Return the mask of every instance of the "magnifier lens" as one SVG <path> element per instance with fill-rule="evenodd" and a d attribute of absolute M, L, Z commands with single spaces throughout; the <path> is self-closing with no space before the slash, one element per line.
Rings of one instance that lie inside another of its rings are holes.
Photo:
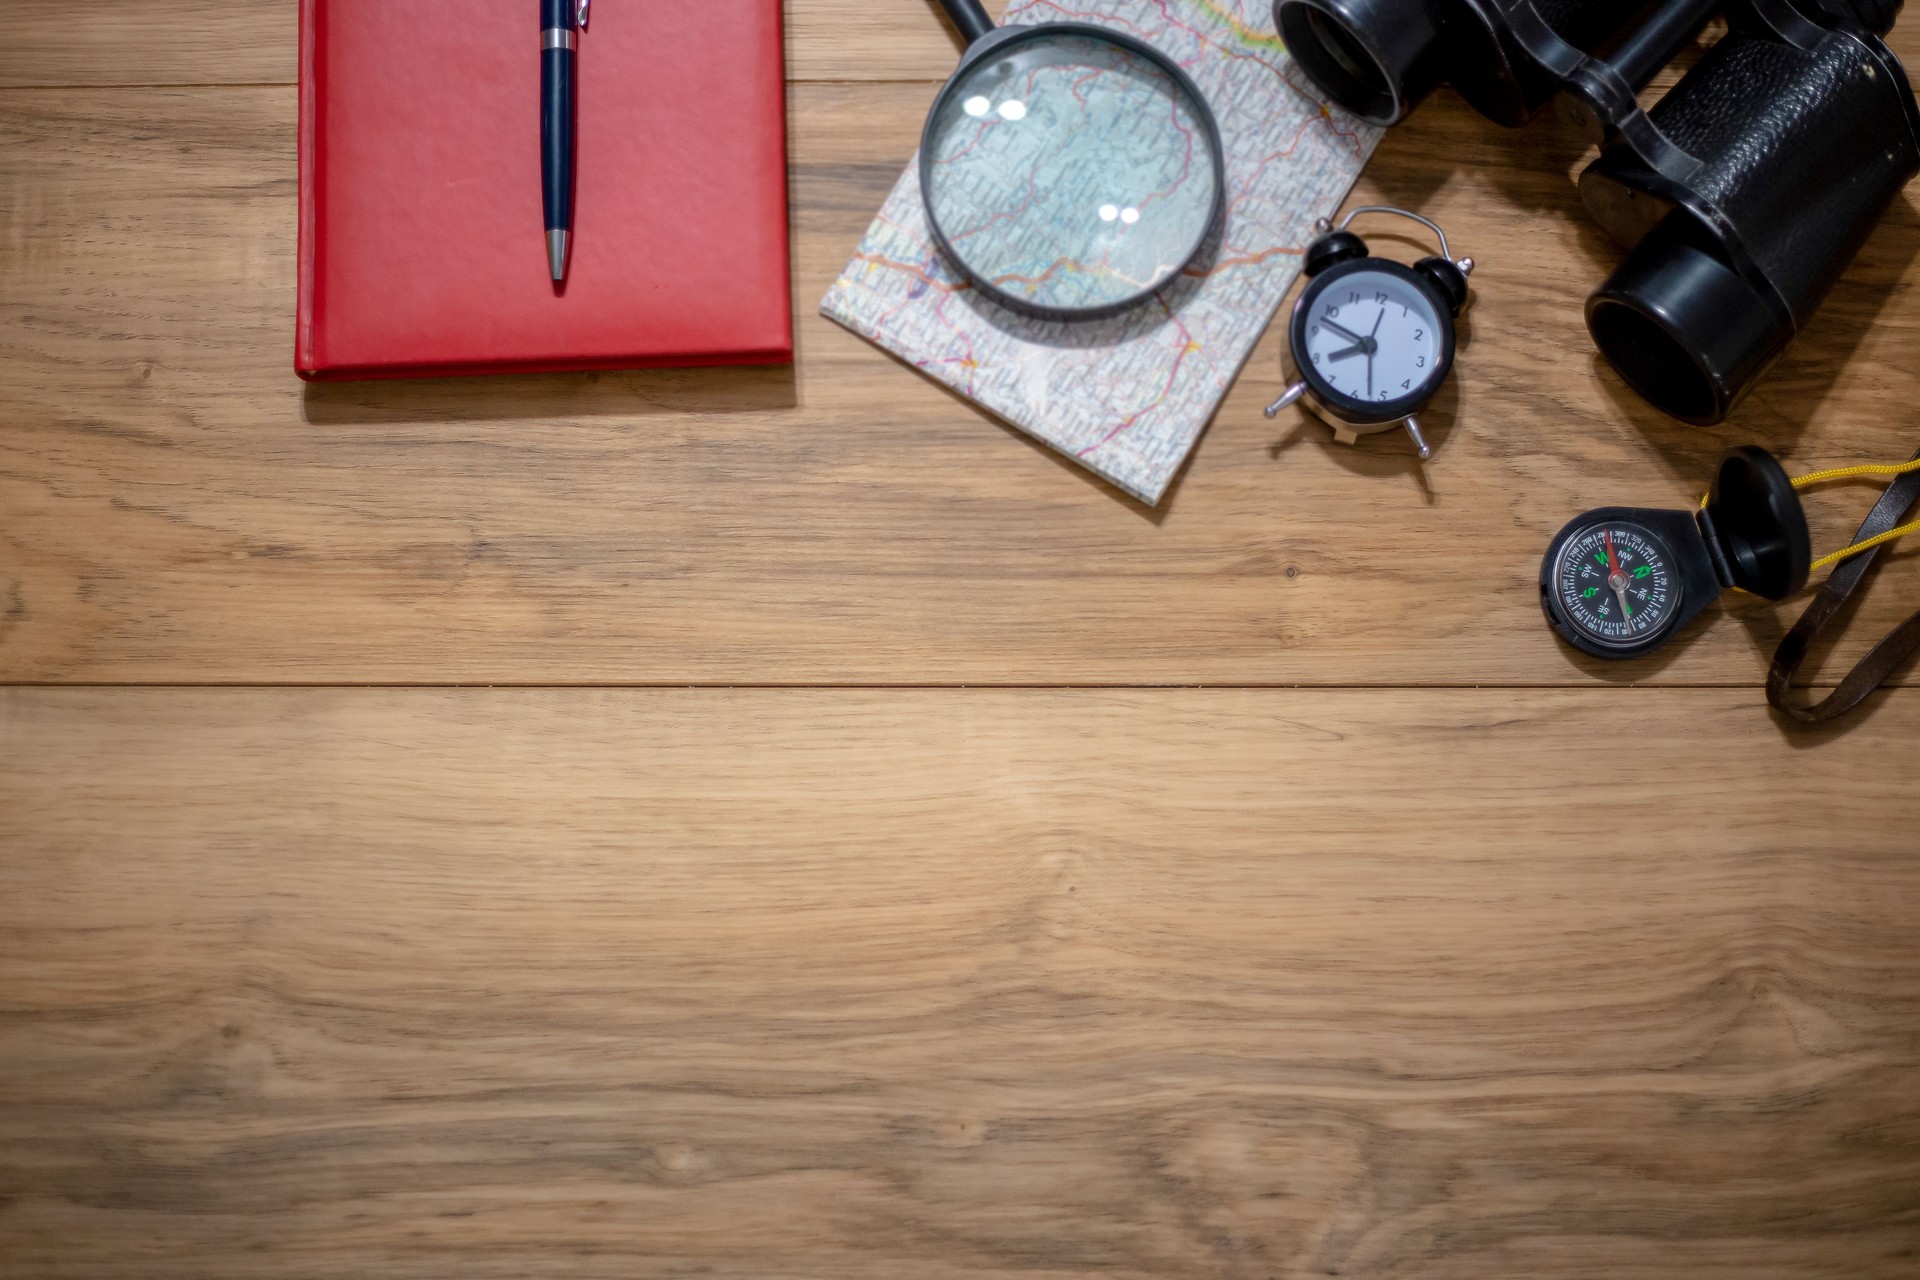
<path fill-rule="evenodd" d="M 927 205 L 950 251 L 970 276 L 1039 309 L 1067 312 L 1115 308 L 1165 284 L 1190 260 L 1210 228 L 1221 182 L 1201 105 L 1155 62 L 1118 44 L 1083 34 L 1056 34 L 1012 43 L 962 69 L 938 105 L 928 132 Z"/>

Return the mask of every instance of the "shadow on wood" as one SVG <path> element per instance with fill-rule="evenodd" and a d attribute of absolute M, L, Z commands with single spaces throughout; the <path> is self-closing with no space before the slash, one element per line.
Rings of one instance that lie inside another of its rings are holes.
<path fill-rule="evenodd" d="M 733 367 L 506 375 L 451 378 L 312 383 L 303 387 L 302 414 L 308 424 L 379 424 L 489 420 L 511 421 L 594 416 L 649 416 L 661 414 L 767 412 L 794 408 L 798 402 L 793 366 Z"/>

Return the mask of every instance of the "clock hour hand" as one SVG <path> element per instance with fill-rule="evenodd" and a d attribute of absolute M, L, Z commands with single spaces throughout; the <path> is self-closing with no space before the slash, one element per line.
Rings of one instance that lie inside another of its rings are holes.
<path fill-rule="evenodd" d="M 1365 343 L 1358 343 L 1354 345 L 1328 354 L 1326 358 L 1330 361 L 1336 361 L 1348 358 L 1356 355 L 1365 353 L 1367 349 Z"/>

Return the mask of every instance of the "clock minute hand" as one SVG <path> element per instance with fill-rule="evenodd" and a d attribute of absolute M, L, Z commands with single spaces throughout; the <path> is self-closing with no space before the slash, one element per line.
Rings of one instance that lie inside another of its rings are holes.
<path fill-rule="evenodd" d="M 1364 344 L 1367 339 L 1332 320 L 1323 318 L 1321 323 L 1353 342 Z"/>
<path fill-rule="evenodd" d="M 1385 307 L 1383 304 L 1372 330 L 1363 342 L 1368 359 L 1368 395 L 1370 399 L 1373 394 L 1373 370 L 1374 356 L 1378 350 L 1376 336 L 1384 319 Z"/>

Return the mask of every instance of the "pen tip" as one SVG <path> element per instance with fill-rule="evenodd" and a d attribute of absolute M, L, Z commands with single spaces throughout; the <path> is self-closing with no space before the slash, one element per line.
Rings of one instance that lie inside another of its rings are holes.
<path fill-rule="evenodd" d="M 548 252 L 552 280 L 557 283 L 565 280 L 566 276 L 568 244 L 569 234 L 566 230 L 548 230 L 547 235 Z"/>

